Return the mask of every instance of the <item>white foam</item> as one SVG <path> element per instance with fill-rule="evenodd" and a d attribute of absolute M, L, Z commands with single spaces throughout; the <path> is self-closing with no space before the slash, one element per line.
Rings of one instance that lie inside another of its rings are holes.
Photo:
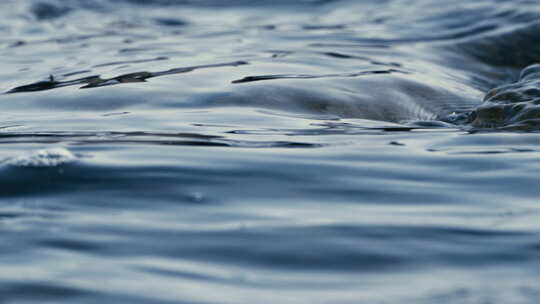
<path fill-rule="evenodd" d="M 65 148 L 53 148 L 49 149 L 44 149 L 38 150 L 27 155 L 12 158 L 7 160 L 6 163 L 11 166 L 32 167 L 53 167 L 74 162 L 76 161 L 78 157 Z"/>

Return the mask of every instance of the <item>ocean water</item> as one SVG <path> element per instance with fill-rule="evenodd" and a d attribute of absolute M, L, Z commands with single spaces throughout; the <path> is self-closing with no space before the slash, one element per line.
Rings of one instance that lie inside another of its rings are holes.
<path fill-rule="evenodd" d="M 409 303 L 524 304 L 540 303 L 540 106 L 540 7 L 537 1 L 337 0 L 256 1 L 238 0 L 5 0 L 0 3 L 0 289 L 0 303 L 285 303 L 380 304 Z"/>

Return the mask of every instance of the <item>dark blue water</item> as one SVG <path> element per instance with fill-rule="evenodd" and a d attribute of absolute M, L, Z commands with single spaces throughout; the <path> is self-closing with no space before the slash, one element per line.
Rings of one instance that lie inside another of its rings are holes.
<path fill-rule="evenodd" d="M 460 0 L 450 2 L 429 0 L 342 1 L 92 0 L 9 0 L 0 2 L 0 203 L 0 303 L 377 303 L 422 303 L 520 304 L 540 302 L 540 178 L 540 67 L 540 7 L 536 1 Z"/>

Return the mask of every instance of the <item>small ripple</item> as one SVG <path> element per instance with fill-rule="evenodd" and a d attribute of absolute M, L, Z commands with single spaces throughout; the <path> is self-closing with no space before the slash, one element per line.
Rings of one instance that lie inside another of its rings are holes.
<path fill-rule="evenodd" d="M 285 74 L 267 75 L 247 76 L 241 79 L 234 80 L 231 82 L 235 84 L 240 83 L 252 82 L 265 80 L 288 79 L 311 79 L 324 78 L 347 77 L 355 77 L 368 75 L 381 74 L 400 73 L 407 74 L 407 72 L 399 70 L 393 69 L 388 69 L 384 70 L 374 70 L 351 73 L 325 74 L 316 75 L 314 74 Z"/>
<path fill-rule="evenodd" d="M 44 2 L 40 2 L 33 5 L 31 9 L 32 14 L 34 15 L 36 19 L 40 21 L 45 20 L 55 19 L 63 16 L 70 12 L 71 8 L 59 6 Z"/>
<path fill-rule="evenodd" d="M 130 64 L 137 63 L 144 63 L 156 61 L 168 60 L 170 58 L 162 56 L 160 57 L 153 58 L 149 59 L 133 60 L 111 62 L 95 65 L 93 66 L 94 68 L 99 67 L 111 66 L 116 65 Z"/>
<path fill-rule="evenodd" d="M 0 293 L 8 298 L 13 296 L 20 300 L 23 298 L 30 300 L 38 299 L 42 300 L 74 298 L 80 297 L 88 294 L 88 292 L 78 288 L 63 286 L 58 286 L 48 283 L 25 283 L 17 284 L 11 283 L 13 284 L 1 284 L 3 285 L 0 289 Z"/>
<path fill-rule="evenodd" d="M 317 148 L 325 146 L 323 144 L 293 141 L 237 140 L 215 135 L 209 135 L 193 133 L 167 133 L 135 131 L 131 132 L 101 132 L 97 133 L 83 132 L 51 132 L 29 133 L 6 133 L 0 134 L 0 144 L 28 143 L 33 144 L 37 143 L 42 144 L 55 144 L 62 143 L 72 145 L 120 144 L 133 144 L 179 146 L 221 147 L 244 148 Z M 79 156 L 73 155 L 70 151 L 63 148 L 48 149 L 40 150 L 31 154 L 14 158 L 4 160 L 5 164 L 17 166 L 33 166 L 37 167 L 54 166 L 70 163 L 76 161 Z M 241 132 L 237 132 L 231 131 L 230 134 L 242 134 Z"/>
<path fill-rule="evenodd" d="M 170 27 L 183 27 L 188 25 L 188 22 L 184 20 L 175 18 L 158 18 L 154 21 L 159 25 Z"/>
<path fill-rule="evenodd" d="M 341 24 L 338 24 L 334 25 L 306 25 L 302 26 L 302 29 L 307 30 L 334 30 L 345 29 L 346 27 L 346 25 Z"/>

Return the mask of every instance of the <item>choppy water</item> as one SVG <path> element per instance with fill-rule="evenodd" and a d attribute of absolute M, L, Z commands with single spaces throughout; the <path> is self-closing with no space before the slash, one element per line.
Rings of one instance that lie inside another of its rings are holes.
<path fill-rule="evenodd" d="M 7 0 L 0 3 L 0 91 L 0 241 L 0 303 L 538 303 L 540 299 L 540 193 L 538 172 L 540 168 L 540 67 L 540 7 L 536 1 L 462 0 L 449 2 L 430 0 L 340 1 L 98 0 Z"/>

